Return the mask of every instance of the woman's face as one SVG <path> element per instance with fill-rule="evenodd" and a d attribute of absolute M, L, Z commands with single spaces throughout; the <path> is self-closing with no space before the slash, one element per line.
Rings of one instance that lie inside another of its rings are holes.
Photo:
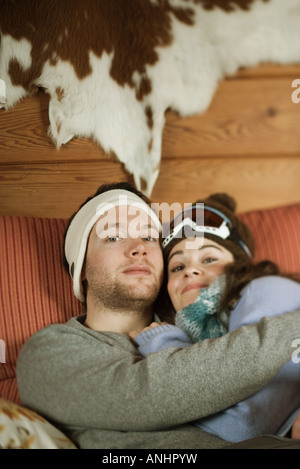
<path fill-rule="evenodd" d="M 226 266 L 234 261 L 233 254 L 224 247 L 209 239 L 198 237 L 191 239 L 184 239 L 174 246 L 170 253 L 168 261 L 168 285 L 167 287 L 170 298 L 175 309 L 177 311 L 194 302 L 201 292 L 202 288 L 208 287 L 214 280 L 224 272 Z"/>

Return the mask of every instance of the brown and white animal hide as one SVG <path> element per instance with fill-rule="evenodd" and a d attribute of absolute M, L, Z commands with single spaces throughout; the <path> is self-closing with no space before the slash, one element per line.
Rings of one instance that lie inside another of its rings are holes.
<path fill-rule="evenodd" d="M 76 136 L 83 136 L 97 140 L 106 153 L 113 152 L 134 177 L 136 186 L 150 195 L 158 175 L 161 156 L 161 145 L 165 111 L 171 108 L 182 116 L 205 112 L 210 103 L 218 82 L 227 75 L 232 74 L 241 66 L 253 66 L 264 61 L 284 64 L 300 61 L 300 0 L 0 0 L 1 47 L 0 52 L 0 78 L 5 82 L 6 102 L 0 106 L 10 108 L 18 101 L 41 87 L 50 95 L 49 108 L 50 134 L 58 148 Z"/>

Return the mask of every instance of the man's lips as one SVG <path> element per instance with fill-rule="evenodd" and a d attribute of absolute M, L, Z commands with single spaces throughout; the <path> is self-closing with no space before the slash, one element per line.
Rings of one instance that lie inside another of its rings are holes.
<path fill-rule="evenodd" d="M 197 283 L 193 283 L 186 285 L 186 287 L 182 290 L 182 294 L 187 292 L 191 290 L 198 289 L 206 288 L 209 285 Z"/>
<path fill-rule="evenodd" d="M 129 275 L 149 275 L 151 274 L 151 270 L 148 266 L 142 265 L 133 265 L 127 268 L 122 272 Z"/>

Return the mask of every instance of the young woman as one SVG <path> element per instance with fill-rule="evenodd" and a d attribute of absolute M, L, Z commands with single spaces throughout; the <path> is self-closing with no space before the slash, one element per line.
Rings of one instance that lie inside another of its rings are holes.
<path fill-rule="evenodd" d="M 299 309 L 300 305 L 300 277 L 284 275 L 274 263 L 266 261 L 255 264 L 253 260 L 254 252 L 254 242 L 248 227 L 235 215 L 235 201 L 226 194 L 215 194 L 201 202 L 204 206 L 198 202 L 178 215 L 170 224 L 170 230 L 163 242 L 167 276 L 164 291 L 169 293 L 159 299 L 164 305 L 164 315 L 174 312 L 176 326 L 165 323 L 160 325 L 154 323 L 139 334 L 133 333 L 131 335 L 143 355 L 170 347 L 188 347 L 191 343 L 214 337 L 219 337 L 227 332 L 258 321 L 263 317 L 277 315 Z M 195 422 L 195 424 L 227 441 L 237 442 L 267 433 L 282 436 L 287 435 L 293 424 L 300 409 L 300 365 L 292 358 L 280 371 L 266 387 L 246 400 L 216 415 Z M 292 436 L 299 437 L 299 419 L 294 426 Z M 294 350 L 291 343 L 291 359 Z M 266 360 L 273 360 L 270 355 Z M 245 364 L 248 356 L 244 356 Z"/>

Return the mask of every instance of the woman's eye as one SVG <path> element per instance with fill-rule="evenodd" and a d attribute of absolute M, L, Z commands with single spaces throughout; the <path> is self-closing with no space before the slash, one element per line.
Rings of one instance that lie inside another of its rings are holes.
<path fill-rule="evenodd" d="M 207 258 L 203 261 L 204 264 L 208 264 L 213 262 L 216 261 L 216 258 L 209 257 Z"/>
<path fill-rule="evenodd" d="M 182 265 L 178 265 L 178 266 L 173 267 L 169 270 L 173 273 L 178 272 L 182 270 L 183 270 L 184 267 Z"/>

